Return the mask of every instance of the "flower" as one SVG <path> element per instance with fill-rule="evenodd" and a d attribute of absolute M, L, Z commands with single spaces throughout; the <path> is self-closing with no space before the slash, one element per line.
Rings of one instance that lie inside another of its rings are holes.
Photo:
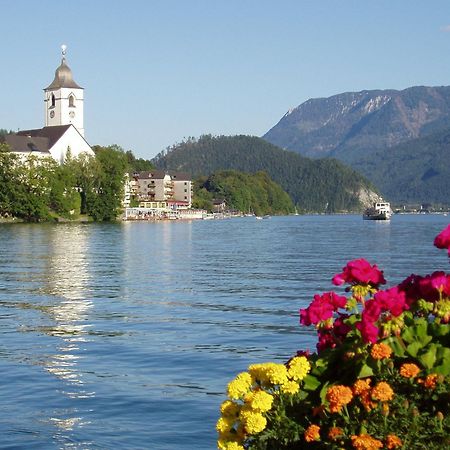
<path fill-rule="evenodd" d="M 383 343 L 377 343 L 372 346 L 371 351 L 371 355 L 373 359 L 378 360 L 386 359 L 390 357 L 392 353 L 392 349 L 387 344 Z"/>
<path fill-rule="evenodd" d="M 245 398 L 245 402 L 254 410 L 258 412 L 265 412 L 269 411 L 272 407 L 273 399 L 272 395 L 262 390 L 261 390 L 248 394 Z"/>
<path fill-rule="evenodd" d="M 428 389 L 435 389 L 438 379 L 439 378 L 437 374 L 430 374 L 428 375 L 427 375 L 424 381 L 424 386 Z"/>
<path fill-rule="evenodd" d="M 311 442 L 320 440 L 320 428 L 318 425 L 312 424 L 306 429 L 304 433 L 304 437 L 306 442 Z"/>
<path fill-rule="evenodd" d="M 383 401 L 383 402 L 391 400 L 393 398 L 394 392 L 388 383 L 382 381 L 372 388 L 371 393 L 371 395 L 372 399 L 376 400 Z"/>
<path fill-rule="evenodd" d="M 396 435 L 390 434 L 386 437 L 386 448 L 390 450 L 397 448 L 402 446 L 402 440 L 398 437 Z"/>
<path fill-rule="evenodd" d="M 295 357 L 289 362 L 288 369 L 287 373 L 289 378 L 295 381 L 300 381 L 304 379 L 304 378 L 310 370 L 311 366 L 306 357 L 301 356 L 299 357 Z"/>
<path fill-rule="evenodd" d="M 280 386 L 281 393 L 282 392 L 283 393 L 292 395 L 298 393 L 300 389 L 300 387 L 298 383 L 294 381 L 288 381 L 284 383 Z"/>
<path fill-rule="evenodd" d="M 434 244 L 437 248 L 442 249 L 448 249 L 448 253 L 450 257 L 450 223 L 434 240 Z"/>
<path fill-rule="evenodd" d="M 283 364 L 279 364 L 271 362 L 255 364 L 249 367 L 249 372 L 254 379 L 259 380 L 262 384 L 279 385 L 283 384 L 288 381 L 287 374 L 287 367 Z"/>
<path fill-rule="evenodd" d="M 221 405 L 220 410 L 223 417 L 235 417 L 239 416 L 240 406 L 232 401 L 228 400 L 225 400 Z"/>
<path fill-rule="evenodd" d="M 354 383 L 353 388 L 353 394 L 356 395 L 360 395 L 365 392 L 369 391 L 371 389 L 370 385 L 371 383 L 371 379 L 369 378 L 367 379 L 359 379 Z"/>
<path fill-rule="evenodd" d="M 329 430 L 328 434 L 328 438 L 333 441 L 337 440 L 340 437 L 344 434 L 344 430 L 342 428 L 338 427 L 331 427 Z"/>
<path fill-rule="evenodd" d="M 326 398 L 329 403 L 329 409 L 331 413 L 337 413 L 341 411 L 342 407 L 346 405 L 352 401 L 353 395 L 352 391 L 349 387 L 342 385 L 336 385 L 331 387 L 327 389 Z"/>
<path fill-rule="evenodd" d="M 246 372 L 241 372 L 243 373 L 238 374 L 236 378 L 228 384 L 228 396 L 232 399 L 238 399 L 242 397 L 249 392 L 252 382 L 250 374 Z"/>
<path fill-rule="evenodd" d="M 374 299 L 380 306 L 381 311 L 385 311 L 391 314 L 396 317 L 400 315 L 403 311 L 409 308 L 408 304 L 406 302 L 406 296 L 404 292 L 397 287 L 392 288 L 384 291 L 380 291 L 375 294 Z"/>
<path fill-rule="evenodd" d="M 224 440 L 219 440 L 217 444 L 218 444 L 218 446 L 219 450 L 244 450 L 244 448 L 240 443 L 236 441 Z"/>
<path fill-rule="evenodd" d="M 369 343 L 373 343 L 377 342 L 379 334 L 379 328 L 371 321 L 364 317 L 361 321 L 356 323 L 356 327 L 361 333 L 364 342 Z"/>
<path fill-rule="evenodd" d="M 355 435 L 351 436 L 352 444 L 354 449 L 361 450 L 375 450 L 379 449 L 383 447 L 383 443 L 380 441 L 371 437 L 370 435 L 364 433 L 357 436 Z"/>
<path fill-rule="evenodd" d="M 256 434 L 264 430 L 267 424 L 267 420 L 262 414 L 258 412 L 254 412 L 250 410 L 241 410 L 240 418 L 244 426 L 245 430 L 248 434 Z"/>
<path fill-rule="evenodd" d="M 415 378 L 418 374 L 420 372 L 420 368 L 416 365 L 412 363 L 404 363 L 400 368 L 400 375 L 406 378 Z"/>
<path fill-rule="evenodd" d="M 332 282 L 336 285 L 341 285 L 345 283 L 360 284 L 369 284 L 373 286 L 377 286 L 381 284 L 385 284 L 386 280 L 384 279 L 383 272 L 378 269 L 377 265 L 372 265 L 365 259 L 362 258 L 348 262 L 344 268 L 342 273 L 334 276 Z"/>
<path fill-rule="evenodd" d="M 216 425 L 216 430 L 220 433 L 224 433 L 229 432 L 232 428 L 234 424 L 234 420 L 230 420 L 229 418 L 220 417 L 217 422 Z"/>

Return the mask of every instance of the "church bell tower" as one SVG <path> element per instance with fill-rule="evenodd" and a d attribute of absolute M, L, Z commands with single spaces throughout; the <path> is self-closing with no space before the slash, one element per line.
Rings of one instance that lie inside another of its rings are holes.
<path fill-rule="evenodd" d="M 72 75 L 72 71 L 66 63 L 66 45 L 62 45 L 62 58 L 60 66 L 56 69 L 54 80 L 48 87 L 44 89 L 45 117 L 45 127 L 74 124 L 73 125 L 84 138 L 83 108 L 84 98 L 84 89 L 75 82 Z"/>

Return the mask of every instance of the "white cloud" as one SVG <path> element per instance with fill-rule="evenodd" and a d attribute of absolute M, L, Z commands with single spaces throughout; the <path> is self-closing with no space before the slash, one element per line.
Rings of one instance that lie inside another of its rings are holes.
<path fill-rule="evenodd" d="M 450 25 L 446 25 L 446 26 L 441 27 L 441 31 L 444 32 L 450 32 Z"/>

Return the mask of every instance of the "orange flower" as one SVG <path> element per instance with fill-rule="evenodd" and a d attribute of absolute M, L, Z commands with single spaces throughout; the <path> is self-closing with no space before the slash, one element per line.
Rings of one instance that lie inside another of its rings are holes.
<path fill-rule="evenodd" d="M 371 398 L 371 394 L 370 391 L 365 391 L 360 394 L 360 400 L 363 406 L 367 412 L 369 412 L 377 406 L 377 403 L 373 402 Z"/>
<path fill-rule="evenodd" d="M 334 413 L 336 412 L 340 412 L 343 406 L 347 404 L 352 400 L 353 396 L 352 391 L 349 387 L 341 385 L 337 385 L 330 387 L 327 391 L 326 398 L 329 402 L 329 408 L 330 412 Z"/>
<path fill-rule="evenodd" d="M 380 382 L 372 389 L 371 394 L 372 399 L 382 401 L 388 401 L 392 399 L 394 394 L 394 392 L 388 383 L 384 382 Z"/>
<path fill-rule="evenodd" d="M 353 391 L 354 395 L 360 395 L 369 390 L 370 390 L 370 386 L 371 380 L 370 378 L 366 379 L 360 379 L 355 382 L 353 386 Z"/>
<path fill-rule="evenodd" d="M 383 443 L 380 441 L 371 437 L 370 435 L 366 434 L 361 434 L 358 436 L 354 435 L 351 437 L 353 448 L 360 450 L 375 450 L 379 449 L 383 447 Z"/>
<path fill-rule="evenodd" d="M 306 429 L 304 433 L 304 437 L 306 442 L 311 442 L 320 440 L 320 436 L 319 431 L 320 433 L 320 427 L 317 425 L 312 424 Z"/>
<path fill-rule="evenodd" d="M 420 372 L 420 368 L 416 365 L 412 363 L 404 363 L 400 368 L 400 375 L 401 375 L 406 378 L 415 378 L 418 374 Z"/>
<path fill-rule="evenodd" d="M 386 448 L 390 450 L 393 449 L 397 448 L 402 446 L 402 440 L 395 435 L 391 434 L 387 436 L 386 441 Z"/>
<path fill-rule="evenodd" d="M 333 441 L 337 440 L 337 439 L 343 435 L 343 429 L 339 427 L 331 427 L 328 433 L 328 438 Z"/>
<path fill-rule="evenodd" d="M 435 389 L 438 379 L 438 375 L 436 374 L 430 374 L 428 375 L 427 375 L 423 383 L 426 388 L 429 389 Z"/>
<path fill-rule="evenodd" d="M 371 355 L 373 359 L 378 360 L 385 359 L 390 357 L 392 353 L 392 349 L 387 344 L 381 343 L 377 343 L 372 346 L 371 353 Z"/>

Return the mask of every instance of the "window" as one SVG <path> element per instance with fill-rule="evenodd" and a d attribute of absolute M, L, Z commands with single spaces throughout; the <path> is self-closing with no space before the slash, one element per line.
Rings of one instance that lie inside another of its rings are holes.
<path fill-rule="evenodd" d="M 53 93 L 51 96 L 51 107 L 54 108 L 55 106 L 55 99 L 56 101 L 55 96 Z"/>
<path fill-rule="evenodd" d="M 69 97 L 69 107 L 75 107 L 74 102 L 74 97 L 75 96 L 71 95 Z"/>

